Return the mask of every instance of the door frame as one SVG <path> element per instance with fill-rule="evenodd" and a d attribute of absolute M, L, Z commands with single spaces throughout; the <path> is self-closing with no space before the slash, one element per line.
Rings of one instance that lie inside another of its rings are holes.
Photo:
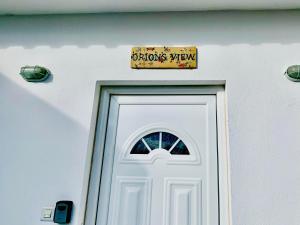
<path fill-rule="evenodd" d="M 231 202 L 230 162 L 228 133 L 227 101 L 226 96 L 225 81 L 166 81 L 164 80 L 160 81 L 97 81 L 95 91 L 92 115 L 90 127 L 89 139 L 85 165 L 81 204 L 79 207 L 79 225 L 96 225 L 98 204 L 100 191 L 100 187 L 105 145 L 105 139 L 108 127 L 109 112 L 111 95 L 157 95 L 159 94 L 164 95 L 169 94 L 186 95 L 199 94 L 203 95 L 207 94 L 212 95 L 216 95 L 217 101 L 217 111 L 216 115 L 217 119 L 218 172 L 219 196 L 219 225 L 232 225 Z"/>

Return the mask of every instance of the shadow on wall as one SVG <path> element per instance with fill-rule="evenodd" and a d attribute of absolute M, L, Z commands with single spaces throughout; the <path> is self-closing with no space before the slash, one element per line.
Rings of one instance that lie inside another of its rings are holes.
<path fill-rule="evenodd" d="M 103 14 L 77 15 L 35 16 L 1 17 L 0 24 L 1 33 L 0 40 L 0 48 L 7 48 L 13 46 L 21 46 L 25 48 L 33 48 L 37 46 L 49 46 L 52 48 L 58 48 L 67 45 L 73 45 L 82 48 L 86 48 L 93 45 L 104 45 L 112 48 L 121 45 L 158 44 L 202 44 L 228 45 L 235 44 L 250 44 L 255 45 L 265 43 L 278 43 L 282 44 L 293 43 L 299 43 L 300 23 L 300 14 L 296 11 L 279 11 L 267 12 L 262 11 L 258 12 L 210 12 L 150 13 Z"/>
<path fill-rule="evenodd" d="M 83 172 L 83 168 L 79 169 L 77 167 L 83 165 L 87 140 L 86 139 L 88 132 L 80 125 L 54 108 L 18 86 L 6 78 L 0 72 L 0 87 L 1 91 L 0 100 L 0 121 L 1 127 L 0 132 L 0 151 L 1 155 L 0 160 L 0 169 L 1 185 L 0 190 L 1 201 L 6 204 L 0 204 L 0 208 L 3 224 L 40 224 L 39 219 L 40 211 L 42 207 L 55 204 L 57 200 L 70 198 L 78 205 L 82 183 L 82 174 L 77 174 Z M 13 214 L 22 212 L 22 216 L 13 215 Z M 77 171 L 75 175 L 73 171 Z"/>

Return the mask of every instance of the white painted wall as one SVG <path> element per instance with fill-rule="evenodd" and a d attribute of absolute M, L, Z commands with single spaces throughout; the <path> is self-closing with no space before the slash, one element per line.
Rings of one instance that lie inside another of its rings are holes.
<path fill-rule="evenodd" d="M 0 17 L 0 207 L 0 225 L 42 225 L 47 223 L 39 221 L 41 207 L 52 205 L 59 199 L 72 199 L 76 205 L 72 224 L 79 224 L 78 218 L 82 187 L 84 167 L 95 84 L 96 80 L 141 80 L 145 79 L 180 80 L 223 80 L 227 82 L 230 137 L 233 225 L 299 225 L 300 217 L 300 150 L 299 145 L 300 123 L 300 83 L 293 83 L 283 76 L 285 69 L 291 64 L 300 64 L 300 12 L 267 12 L 185 13 L 137 14 L 108 14 L 104 15 L 66 16 Z M 131 47 L 137 45 L 197 45 L 199 49 L 199 68 L 195 70 L 132 70 L 129 66 Z M 52 80 L 43 83 L 27 83 L 18 74 L 20 66 L 40 64 L 48 67 L 54 75 Z"/>

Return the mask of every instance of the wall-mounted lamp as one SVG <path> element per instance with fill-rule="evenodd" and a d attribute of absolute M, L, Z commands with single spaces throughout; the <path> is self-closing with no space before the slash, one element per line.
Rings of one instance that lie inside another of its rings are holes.
<path fill-rule="evenodd" d="M 293 65 L 289 67 L 288 67 L 287 71 L 285 73 L 286 77 L 292 81 L 296 82 L 300 82 L 300 65 Z"/>
<path fill-rule="evenodd" d="M 33 82 L 38 82 L 45 81 L 50 75 L 50 71 L 46 68 L 39 66 L 35 65 L 37 66 L 27 66 L 21 67 L 20 74 L 26 81 Z"/>

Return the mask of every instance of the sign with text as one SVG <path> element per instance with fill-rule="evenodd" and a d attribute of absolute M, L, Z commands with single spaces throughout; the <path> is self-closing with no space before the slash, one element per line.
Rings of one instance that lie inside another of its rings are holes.
<path fill-rule="evenodd" d="M 133 47 L 131 54 L 131 68 L 140 69 L 164 68 L 169 69 L 167 68 L 186 69 L 193 69 L 197 68 L 197 47 Z"/>

